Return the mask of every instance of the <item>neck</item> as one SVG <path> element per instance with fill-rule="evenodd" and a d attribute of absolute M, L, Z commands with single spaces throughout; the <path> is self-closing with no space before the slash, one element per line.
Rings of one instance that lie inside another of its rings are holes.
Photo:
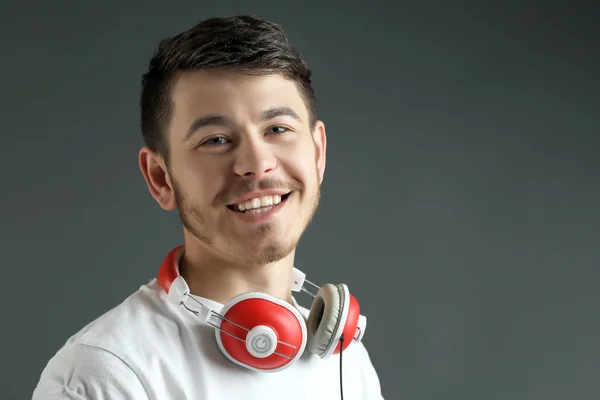
<path fill-rule="evenodd" d="M 249 265 L 220 257 L 196 243 L 186 243 L 184 252 L 179 265 L 181 276 L 185 279 L 192 294 L 224 304 L 237 295 L 248 292 L 261 292 L 292 304 L 291 288 L 292 282 L 292 274 L 295 251 L 277 262 L 264 265 Z"/>

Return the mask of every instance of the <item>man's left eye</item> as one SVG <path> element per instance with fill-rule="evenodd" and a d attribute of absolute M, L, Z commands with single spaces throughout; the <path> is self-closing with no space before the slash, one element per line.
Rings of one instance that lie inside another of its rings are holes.
<path fill-rule="evenodd" d="M 275 126 L 270 128 L 269 129 L 269 133 L 275 134 L 279 134 L 284 133 L 288 130 L 284 127 L 279 126 Z"/>

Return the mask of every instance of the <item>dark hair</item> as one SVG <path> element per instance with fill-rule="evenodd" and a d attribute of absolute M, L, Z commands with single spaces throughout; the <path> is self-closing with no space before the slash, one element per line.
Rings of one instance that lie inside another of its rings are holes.
<path fill-rule="evenodd" d="M 252 16 L 235 16 L 207 19 L 189 29 L 174 36 L 161 41 L 156 52 L 151 59 L 148 70 L 142 77 L 142 86 L 140 103 L 141 111 L 141 128 L 145 144 L 168 159 L 168 149 L 166 135 L 171 120 L 172 112 L 171 89 L 178 74 L 184 71 L 206 69 L 223 69 L 253 75 L 263 75 L 278 73 L 291 80 L 295 81 L 308 109 L 311 127 L 316 119 L 315 95 L 311 83 L 311 71 L 304 59 L 296 49 L 290 45 L 286 36 L 280 25 Z"/>

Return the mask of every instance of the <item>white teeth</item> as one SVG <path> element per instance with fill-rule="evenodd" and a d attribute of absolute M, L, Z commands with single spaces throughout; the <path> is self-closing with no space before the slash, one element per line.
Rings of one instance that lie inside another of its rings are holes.
<path fill-rule="evenodd" d="M 248 213 L 257 213 L 269 210 L 275 205 L 281 203 L 281 195 L 274 195 L 272 196 L 265 196 L 258 198 L 254 198 L 238 204 L 233 206 L 238 210 Z"/>
<path fill-rule="evenodd" d="M 265 196 L 260 199 L 260 205 L 263 206 L 268 206 L 273 205 L 273 198 L 270 196 Z"/>
<path fill-rule="evenodd" d="M 267 211 L 273 208 L 273 206 L 266 206 L 268 207 L 263 207 L 256 209 L 248 210 L 244 212 L 247 214 L 254 214 L 261 213 L 265 211 Z"/>

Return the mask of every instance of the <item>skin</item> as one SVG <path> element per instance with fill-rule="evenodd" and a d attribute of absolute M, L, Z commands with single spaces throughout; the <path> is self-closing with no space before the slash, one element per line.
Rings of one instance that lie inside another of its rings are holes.
<path fill-rule="evenodd" d="M 162 156 L 145 146 L 139 152 L 140 168 L 152 196 L 165 211 L 177 210 L 183 226 L 185 253 L 179 268 L 193 294 L 224 303 L 242 292 L 259 291 L 291 303 L 291 275 L 297 245 L 318 207 L 326 160 L 326 136 L 324 123 L 320 120 L 311 126 L 306 105 L 295 83 L 280 75 L 251 76 L 225 71 L 193 71 L 180 75 L 172 90 L 173 112 L 167 137 L 170 155 L 168 165 Z M 246 194 L 262 189 L 274 189 L 291 193 L 274 214 L 256 221 L 226 207 Z M 190 128 L 208 116 L 220 116 L 211 122 L 196 129 Z M 280 110 L 269 115 L 263 115 L 268 110 Z"/>

